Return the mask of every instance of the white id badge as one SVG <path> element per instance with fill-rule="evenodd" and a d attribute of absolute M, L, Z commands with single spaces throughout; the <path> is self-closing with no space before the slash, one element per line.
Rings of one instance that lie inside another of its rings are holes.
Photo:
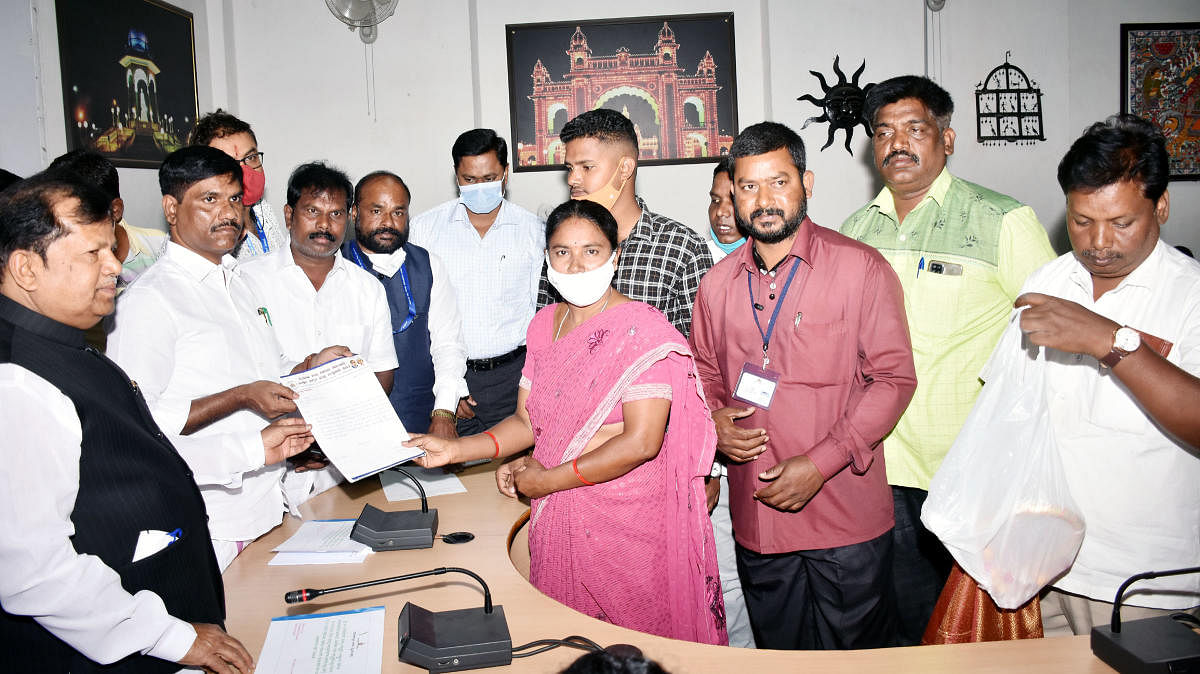
<path fill-rule="evenodd" d="M 769 409 L 774 394 L 781 376 L 779 373 L 759 367 L 747 362 L 742 369 L 732 397 L 736 400 L 749 404 L 762 409 Z"/>

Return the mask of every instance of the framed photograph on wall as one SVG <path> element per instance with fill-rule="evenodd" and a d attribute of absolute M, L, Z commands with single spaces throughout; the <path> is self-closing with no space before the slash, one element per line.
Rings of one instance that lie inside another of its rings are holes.
<path fill-rule="evenodd" d="M 164 156 L 186 144 L 198 114 L 193 14 L 158 0 L 55 0 L 67 145 L 70 150 L 83 148 L 99 152 L 121 167 L 157 168 Z"/>
<path fill-rule="evenodd" d="M 633 121 L 639 142 L 639 164 L 648 165 L 712 162 L 726 154 L 738 130 L 737 117 L 733 12 L 725 13 L 612 19 L 512 25 L 506 26 L 514 171 L 561 170 L 566 152 L 558 136 L 564 124 L 582 112 L 603 107 L 620 111 Z"/>
<path fill-rule="evenodd" d="M 1184 23 L 1121 24 L 1121 110 L 1153 121 L 1164 132 L 1170 157 L 1170 176 L 1172 180 L 1200 180 L 1200 22 Z"/>

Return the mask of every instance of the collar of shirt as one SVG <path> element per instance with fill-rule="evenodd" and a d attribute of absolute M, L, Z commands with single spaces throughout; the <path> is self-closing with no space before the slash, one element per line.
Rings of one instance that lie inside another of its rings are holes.
<path fill-rule="evenodd" d="M 806 216 L 799 227 L 791 248 L 785 256 L 771 271 L 778 268 L 790 257 L 795 257 L 808 264 L 812 269 L 815 249 L 813 242 L 815 224 Z M 737 260 L 739 265 L 746 271 L 763 273 L 757 252 L 754 247 L 754 239 L 748 239 L 746 243 L 729 256 L 738 256 Z"/>
<path fill-rule="evenodd" d="M 208 276 L 220 270 L 224 272 L 222 280 L 238 275 L 237 262 L 235 258 L 228 254 L 223 255 L 220 264 L 215 264 L 193 251 L 171 240 L 168 245 L 164 256 L 173 260 L 194 281 L 198 283 L 204 282 Z"/>
<path fill-rule="evenodd" d="M 1162 264 L 1167 244 L 1159 239 L 1150 255 L 1136 268 L 1119 283 L 1117 287 L 1105 294 L 1105 296 L 1120 292 L 1124 287 L 1138 287 L 1152 289 L 1165 281 L 1161 276 Z M 1091 274 L 1075 256 L 1074 264 L 1070 274 L 1071 281 L 1084 291 L 1088 297 L 1092 297 L 1094 292 L 1093 280 Z"/>
<path fill-rule="evenodd" d="M 296 269 L 299 273 L 304 274 L 303 270 L 296 263 L 294 257 L 294 253 L 289 247 L 278 253 L 278 264 L 280 269 Z M 345 265 L 350 263 L 342 256 L 340 249 L 335 251 L 333 267 L 329 271 L 326 276 L 327 279 L 335 274 L 340 272 L 344 273 Z"/>
<path fill-rule="evenodd" d="M 460 200 L 454 207 L 450 219 L 451 221 L 462 223 L 468 227 L 474 229 L 470 222 L 466 207 Z M 495 219 L 492 225 L 493 228 L 514 223 L 507 216 L 509 205 L 507 198 L 503 198 Z"/>
<path fill-rule="evenodd" d="M 948 168 L 944 167 L 942 171 L 931 185 L 924 198 L 913 210 L 919 208 L 928 200 L 932 199 L 940 206 L 943 202 L 954 177 L 949 173 Z M 892 219 L 896 220 L 896 211 L 894 199 L 889 188 L 885 185 L 870 205 L 878 209 L 880 213 L 888 216 Z"/>
<path fill-rule="evenodd" d="M 401 247 L 391 253 L 373 253 L 362 250 L 370 262 L 374 272 L 381 274 L 390 278 L 399 270 L 406 260 L 406 253 L 405 248 Z"/>
<path fill-rule="evenodd" d="M 629 236 L 623 241 L 619 242 L 619 247 L 623 248 L 626 242 L 633 239 L 642 239 L 649 240 L 653 238 L 654 229 L 647 209 L 644 200 L 640 197 L 635 196 L 635 200 L 641 211 L 641 215 L 638 221 L 631 230 Z"/>
<path fill-rule="evenodd" d="M 28 331 L 59 343 L 82 348 L 85 344 L 84 332 L 73 327 L 54 320 L 25 306 L 6 296 L 0 294 L 0 318 Z"/>

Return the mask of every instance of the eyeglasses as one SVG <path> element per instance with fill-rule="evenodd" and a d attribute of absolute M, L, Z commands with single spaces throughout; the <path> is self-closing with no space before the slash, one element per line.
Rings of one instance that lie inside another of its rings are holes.
<path fill-rule="evenodd" d="M 265 153 L 257 151 L 245 156 L 239 160 L 240 163 L 248 168 L 253 169 L 261 168 L 265 154 Z"/>

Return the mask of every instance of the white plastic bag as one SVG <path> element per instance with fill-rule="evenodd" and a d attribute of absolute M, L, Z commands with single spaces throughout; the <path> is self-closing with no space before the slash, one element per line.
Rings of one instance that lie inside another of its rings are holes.
<path fill-rule="evenodd" d="M 1054 439 L 1045 399 L 1045 358 L 1040 348 L 1036 360 L 1022 353 L 1019 366 L 1006 369 L 987 382 L 932 483 L 920 518 L 927 528 L 936 534 L 960 566 L 985 589 L 1000 608 L 1017 609 L 1071 566 L 1081 544 L 1086 525 L 1070 494 Z"/>

